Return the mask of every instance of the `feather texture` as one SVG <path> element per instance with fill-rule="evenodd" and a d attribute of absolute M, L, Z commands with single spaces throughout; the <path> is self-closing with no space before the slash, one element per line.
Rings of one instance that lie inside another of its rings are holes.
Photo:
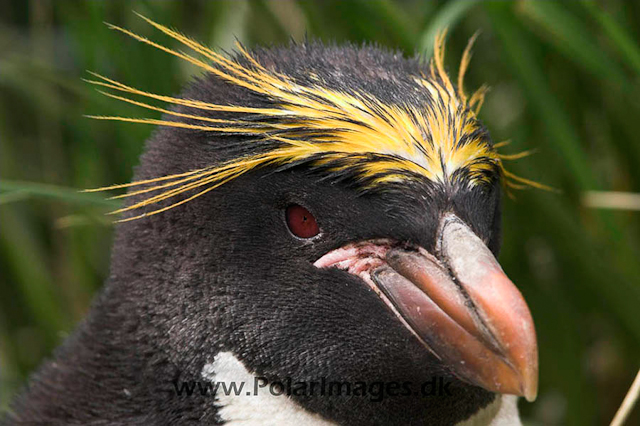
<path fill-rule="evenodd" d="M 101 91 L 105 96 L 177 118 L 159 119 L 110 116 L 88 116 L 95 119 L 158 125 L 208 132 L 218 135 L 240 135 L 246 137 L 249 152 L 224 163 L 184 173 L 90 190 L 98 191 L 141 186 L 117 198 L 148 194 L 145 198 L 113 213 L 136 210 L 185 193 L 190 194 L 166 206 L 124 219 L 131 220 L 165 211 L 190 201 L 249 171 L 266 166 L 281 168 L 303 164 L 335 174 L 349 174 L 365 189 L 376 188 L 391 182 L 423 180 L 442 185 L 452 184 L 472 186 L 488 184 L 502 175 L 509 187 L 542 186 L 505 170 L 502 161 L 519 157 L 499 155 L 477 117 L 486 93 L 485 85 L 467 98 L 463 88 L 464 76 L 469 64 L 474 37 L 469 42 L 463 55 L 455 88 L 444 68 L 445 31 L 436 37 L 433 57 L 426 72 L 412 77 L 417 86 L 424 90 L 429 100 L 422 105 L 387 103 L 364 91 L 337 90 L 310 76 L 315 84 L 302 84 L 291 77 L 266 68 L 238 43 L 237 48 L 246 65 L 223 56 L 178 32 L 140 15 L 150 25 L 194 51 L 199 57 L 169 48 L 118 26 L 107 24 L 111 28 L 188 62 L 225 81 L 268 99 L 269 107 L 217 104 L 155 94 L 140 90 L 95 73 L 89 83 L 124 95 Z M 126 97 L 127 95 L 159 101 L 200 111 L 211 111 L 231 114 L 232 118 L 212 118 L 203 114 L 178 112 Z M 251 146 L 260 147 L 252 153 Z"/>

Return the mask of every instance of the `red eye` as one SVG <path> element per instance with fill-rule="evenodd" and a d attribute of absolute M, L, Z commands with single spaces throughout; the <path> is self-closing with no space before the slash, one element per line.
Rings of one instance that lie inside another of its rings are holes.
<path fill-rule="evenodd" d="M 307 209 L 299 205 L 291 205 L 286 210 L 286 218 L 287 224 L 291 232 L 296 236 L 300 238 L 310 238 L 316 236 L 319 232 L 319 228 L 315 218 Z"/>

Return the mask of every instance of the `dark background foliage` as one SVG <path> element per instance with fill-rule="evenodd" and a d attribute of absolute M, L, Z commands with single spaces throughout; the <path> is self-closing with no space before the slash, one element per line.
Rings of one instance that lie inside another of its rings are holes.
<path fill-rule="evenodd" d="M 197 70 L 187 64 L 108 29 L 102 21 L 117 24 L 153 38 L 162 38 L 132 13 L 132 9 L 219 49 L 231 49 L 236 37 L 248 46 L 277 44 L 309 37 L 332 41 L 374 42 L 413 54 L 430 55 L 432 39 L 439 28 L 449 26 L 447 65 L 454 73 L 468 38 L 481 30 L 467 80 L 468 91 L 486 82 L 492 87 L 481 115 L 495 140 L 512 139 L 507 153 L 537 148 L 536 155 L 509 164 L 511 171 L 561 189 L 561 194 L 536 190 L 518 191 L 504 203 L 505 239 L 500 262 L 525 295 L 536 323 L 540 347 L 541 380 L 538 401 L 520 405 L 527 424 L 605 425 L 612 418 L 640 364 L 640 201 L 610 191 L 638 191 L 640 187 L 640 139 L 637 132 L 640 109 L 640 3 L 620 0 L 596 1 L 393 1 L 385 0 L 333 1 L 256 0 L 246 1 L 9 1 L 0 2 L 0 269 L 0 410 L 33 370 L 83 317 L 96 291 L 107 276 L 112 227 L 104 213 L 116 205 L 97 195 L 79 194 L 78 189 L 127 182 L 151 127 L 143 125 L 92 121 L 82 114 L 154 116 L 151 112 L 105 98 L 81 80 L 89 69 L 147 91 L 174 95 Z M 588 191 L 604 191 L 608 201 L 622 208 L 602 209 L 603 198 Z M 640 420 L 638 409 L 629 424 Z"/>

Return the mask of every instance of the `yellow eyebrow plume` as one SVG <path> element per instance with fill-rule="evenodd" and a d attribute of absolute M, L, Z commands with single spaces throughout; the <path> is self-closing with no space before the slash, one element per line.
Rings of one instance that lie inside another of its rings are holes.
<path fill-rule="evenodd" d="M 266 98 L 270 107 L 218 104 L 197 100 L 159 95 L 134 88 L 96 73 L 86 82 L 121 94 L 98 90 L 110 98 L 164 114 L 167 119 L 89 115 L 96 119 L 156 125 L 209 132 L 219 135 L 240 134 L 250 136 L 246 144 L 259 143 L 263 147 L 258 154 L 248 154 L 221 164 L 177 174 L 90 190 L 95 191 L 130 188 L 130 192 L 113 198 L 137 197 L 133 204 L 112 213 L 139 212 L 125 221 L 157 214 L 190 201 L 256 168 L 308 162 L 310 166 L 322 167 L 332 172 L 351 172 L 368 187 L 407 180 L 425 179 L 445 185 L 460 175 L 456 171 L 465 170 L 465 185 L 474 186 L 488 183 L 499 173 L 510 187 L 543 186 L 505 171 L 502 161 L 519 158 L 528 154 L 500 155 L 490 143 L 477 119 L 487 88 L 483 86 L 467 98 L 463 85 L 476 35 L 471 38 L 463 54 L 455 87 L 446 73 L 444 63 L 445 31 L 436 36 L 433 57 L 430 62 L 427 75 L 415 75 L 414 81 L 433 101 L 421 106 L 388 104 L 366 92 L 337 90 L 315 83 L 302 85 L 289 76 L 267 69 L 238 43 L 238 53 L 249 65 L 226 58 L 207 47 L 178 32 L 139 15 L 147 23 L 192 51 L 195 55 L 172 49 L 116 25 L 106 24 L 112 29 L 188 62 L 225 81 Z M 212 118 L 206 112 L 231 113 L 231 118 Z M 148 102 L 162 102 L 179 108 L 165 108 Z M 146 103 L 126 96 L 145 98 Z M 174 198 L 189 192 L 187 198 Z"/>

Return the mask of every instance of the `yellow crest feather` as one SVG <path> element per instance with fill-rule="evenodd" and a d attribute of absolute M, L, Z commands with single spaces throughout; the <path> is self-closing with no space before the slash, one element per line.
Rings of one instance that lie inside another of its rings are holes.
<path fill-rule="evenodd" d="M 415 76 L 415 81 L 428 92 L 433 100 L 433 106 L 425 107 L 389 105 L 366 93 L 348 93 L 317 85 L 301 85 L 288 76 L 266 69 L 238 43 L 239 53 L 252 65 L 248 67 L 224 57 L 190 38 L 140 15 L 149 24 L 194 51 L 212 64 L 186 53 L 168 48 L 123 28 L 108 24 L 110 28 L 186 61 L 230 83 L 274 100 L 271 108 L 215 104 L 202 101 L 164 96 L 139 90 L 95 73 L 91 73 L 96 79 L 87 81 L 102 88 L 199 110 L 238 113 L 236 119 L 220 119 L 174 111 L 111 93 L 99 91 L 111 98 L 165 114 L 194 121 L 198 124 L 170 120 L 111 116 L 88 116 L 96 119 L 121 121 L 174 127 L 225 134 L 248 134 L 258 141 L 275 143 L 274 148 L 266 152 L 237 158 L 226 163 L 174 175 L 89 190 L 89 192 L 142 186 L 142 188 L 113 198 L 120 198 L 149 194 L 156 194 L 112 213 L 119 213 L 141 209 L 187 192 L 195 193 L 169 205 L 125 219 L 130 220 L 159 213 L 188 202 L 251 170 L 268 165 L 278 166 L 309 160 L 315 165 L 328 167 L 331 171 L 348 169 L 367 179 L 368 186 L 419 178 L 446 184 L 456 171 L 464 168 L 468 177 L 467 184 L 472 186 L 488 182 L 491 170 L 500 172 L 510 187 L 530 186 L 541 187 L 534 182 L 516 176 L 504 169 L 502 160 L 519 158 L 527 154 L 502 156 L 477 132 L 481 127 L 476 118 L 487 90 L 484 85 L 467 99 L 463 86 L 464 78 L 471 56 L 471 48 L 477 34 L 472 37 L 464 52 L 459 70 L 456 91 L 444 68 L 445 31 L 437 35 L 428 75 Z M 271 118 L 287 118 L 282 120 L 255 121 L 256 116 Z"/>

